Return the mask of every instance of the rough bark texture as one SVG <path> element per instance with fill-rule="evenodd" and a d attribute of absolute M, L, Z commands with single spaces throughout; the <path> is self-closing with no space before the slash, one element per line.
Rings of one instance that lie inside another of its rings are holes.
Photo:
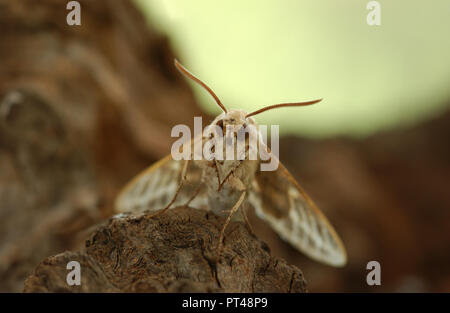
<path fill-rule="evenodd" d="M 222 253 L 219 262 L 215 263 L 217 243 L 224 219 L 207 212 L 186 207 L 179 207 L 157 216 L 151 217 L 148 213 L 138 216 L 122 214 L 112 218 L 106 223 L 95 230 L 86 243 L 84 250 L 80 252 L 66 252 L 45 259 L 25 282 L 24 292 L 306 292 L 306 286 L 302 273 L 298 268 L 271 256 L 267 245 L 249 233 L 244 223 L 232 222 L 227 229 Z M 66 277 L 70 270 L 65 269 L 69 261 L 78 261 L 81 266 L 81 286 L 67 286 Z"/>
<path fill-rule="evenodd" d="M 201 116 L 188 86 L 173 66 L 173 57 L 167 39 L 152 30 L 131 2 L 123 0 L 80 1 L 82 8 L 82 26 L 68 26 L 66 22 L 66 0 L 22 0 L 18 1 L 0 0 L 0 292 L 21 291 L 26 278 L 43 258 L 68 249 L 75 249 L 83 236 L 78 236 L 81 230 L 111 215 L 112 201 L 119 188 L 135 174 L 170 151 L 170 129 L 175 123 L 191 124 L 194 116 Z"/>

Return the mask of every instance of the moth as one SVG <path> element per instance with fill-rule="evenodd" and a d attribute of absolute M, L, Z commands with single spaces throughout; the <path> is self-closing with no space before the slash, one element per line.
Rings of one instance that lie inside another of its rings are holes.
<path fill-rule="evenodd" d="M 295 248 L 315 260 L 333 266 L 342 266 L 346 264 L 347 257 L 343 243 L 334 229 L 320 210 L 283 165 L 279 163 L 275 171 L 262 171 L 260 165 L 265 161 L 259 156 L 255 159 L 219 159 L 214 157 L 207 159 L 195 159 L 193 153 L 191 158 L 176 160 L 170 154 L 135 177 L 122 190 L 115 201 L 115 211 L 120 212 L 130 212 L 154 211 L 161 214 L 171 207 L 182 205 L 188 205 L 197 208 L 210 210 L 220 216 L 226 217 L 220 236 L 217 249 L 219 255 L 224 237 L 225 229 L 231 220 L 243 221 L 248 223 L 247 214 L 249 208 L 253 207 L 257 216 L 269 224 L 281 237 Z M 215 93 L 203 82 L 191 73 L 175 59 L 174 64 L 180 72 L 200 85 L 212 96 L 223 112 L 209 124 L 219 130 L 247 128 L 255 136 L 263 151 L 272 158 L 276 158 L 265 144 L 256 122 L 252 116 L 274 108 L 311 105 L 322 100 L 294 103 L 284 103 L 269 106 L 248 114 L 240 109 L 227 110 Z M 198 141 L 205 143 L 217 134 L 213 133 L 208 136 L 204 132 L 190 141 L 191 148 Z M 244 152 L 247 156 L 252 144 L 247 135 L 245 139 Z M 226 147 L 228 141 L 224 139 Z"/>

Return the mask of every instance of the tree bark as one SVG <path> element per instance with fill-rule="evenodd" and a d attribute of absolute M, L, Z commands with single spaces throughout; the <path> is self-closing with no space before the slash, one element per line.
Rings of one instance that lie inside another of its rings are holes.
<path fill-rule="evenodd" d="M 245 224 L 240 222 L 232 222 L 227 228 L 222 254 L 216 263 L 216 249 L 220 231 L 225 220 L 208 212 L 187 207 L 179 207 L 153 217 L 148 213 L 139 215 L 119 214 L 97 228 L 86 242 L 84 249 L 78 252 L 65 252 L 45 259 L 25 282 L 24 292 L 306 292 L 306 284 L 301 271 L 297 267 L 289 265 L 284 261 L 271 256 L 268 246 L 263 242 L 250 234 Z M 81 285 L 69 286 L 65 279 L 70 271 L 65 268 L 70 261 L 78 261 L 81 266 Z"/>
<path fill-rule="evenodd" d="M 66 24 L 67 1 L 55 0 L 24 0 L 18 1 L 0 0 L 0 274 L 0 292 L 15 292 L 23 290 L 23 282 L 43 258 L 61 251 L 79 248 L 82 230 L 111 215 L 112 202 L 117 192 L 130 178 L 170 151 L 170 130 L 173 125 L 181 123 L 191 125 L 194 117 L 203 115 L 196 105 L 189 87 L 173 66 L 173 56 L 168 39 L 152 29 L 130 0 L 81 1 L 81 26 L 70 26 Z"/>

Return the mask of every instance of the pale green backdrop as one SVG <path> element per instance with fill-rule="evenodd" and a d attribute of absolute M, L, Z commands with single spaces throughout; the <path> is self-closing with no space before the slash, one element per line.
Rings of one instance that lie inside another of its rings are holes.
<path fill-rule="evenodd" d="M 287 108 L 261 114 L 257 119 L 259 123 L 280 124 L 281 133 L 295 133 L 308 136 L 327 136 L 339 134 L 362 136 L 393 127 L 405 127 L 443 112 L 450 102 L 450 0 L 421 1 L 403 0 L 381 1 L 381 26 L 369 26 L 366 22 L 368 1 L 344 0 L 234 0 L 137 0 L 151 23 L 169 36 L 181 62 L 209 85 L 229 108 L 240 108 L 249 111 L 271 104 L 325 98 L 322 102 L 313 107 Z M 220 113 L 212 99 L 201 88 L 195 87 L 196 96 L 207 111 L 214 113 Z"/>

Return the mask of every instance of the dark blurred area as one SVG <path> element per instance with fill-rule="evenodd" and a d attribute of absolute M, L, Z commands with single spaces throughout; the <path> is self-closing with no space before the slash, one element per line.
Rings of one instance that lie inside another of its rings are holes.
<path fill-rule="evenodd" d="M 275 236 L 266 236 L 275 253 L 300 267 L 306 274 L 310 290 L 331 292 L 336 291 L 433 292 L 450 292 L 450 194 L 448 189 L 450 185 L 450 110 L 440 117 L 408 129 L 400 129 L 375 135 L 363 140 L 353 140 L 342 138 L 314 141 L 294 137 L 282 139 L 280 154 L 282 161 L 321 208 L 336 227 L 347 248 L 349 263 L 342 269 L 335 269 L 320 265 L 300 255 Z M 382 286 L 373 287 L 366 284 L 366 264 L 373 260 L 380 262 L 382 274 Z M 260 235 L 271 233 L 267 228 Z"/>
<path fill-rule="evenodd" d="M 82 246 L 89 228 L 112 214 L 112 203 L 116 194 L 129 179 L 170 151 L 172 126 L 180 123 L 192 125 L 194 116 L 210 117 L 201 112 L 187 83 L 175 72 L 169 39 L 149 28 L 141 14 L 129 0 L 83 1 L 83 26 L 78 28 L 66 25 L 65 2 L 56 0 L 35 1 L 31 0 L 12 1 L 0 0 L 0 291 L 17 292 L 22 290 L 24 280 L 44 257 Z M 348 251 L 349 264 L 343 268 L 330 268 L 307 259 L 279 239 L 268 227 L 252 218 L 255 230 L 269 245 L 273 253 L 298 266 L 304 273 L 311 292 L 450 292 L 450 109 L 438 117 L 410 128 L 393 130 L 359 140 L 346 138 L 315 140 L 293 137 L 282 138 L 280 145 L 280 159 L 324 212 L 342 237 Z M 371 287 L 366 284 L 366 264 L 371 260 L 379 261 L 382 271 L 381 286 Z"/>

